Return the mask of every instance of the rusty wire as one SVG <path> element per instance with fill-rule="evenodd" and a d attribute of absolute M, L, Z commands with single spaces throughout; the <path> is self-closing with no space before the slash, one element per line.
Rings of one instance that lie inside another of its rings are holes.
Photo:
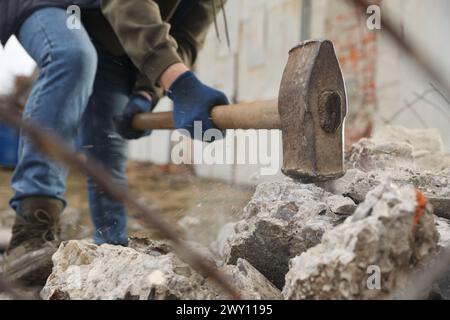
<path fill-rule="evenodd" d="M 3 107 L 0 103 L 0 119 L 16 128 L 20 128 L 22 131 L 43 154 L 71 168 L 89 175 L 102 190 L 112 198 L 140 212 L 144 221 L 160 232 L 162 236 L 170 241 L 173 245 L 176 253 L 186 262 L 191 265 L 194 269 L 207 278 L 209 278 L 222 288 L 231 298 L 238 299 L 240 298 L 238 291 L 230 284 L 228 279 L 219 270 L 208 263 L 204 258 L 189 247 L 181 240 L 174 228 L 169 225 L 160 215 L 156 210 L 150 209 L 140 202 L 125 189 L 117 184 L 106 169 L 99 163 L 92 159 L 88 159 L 72 151 L 54 134 L 46 132 L 34 124 L 22 119 L 18 113 Z M 14 289 L 5 282 L 2 282 L 3 287 L 9 288 L 8 292 Z"/>
<path fill-rule="evenodd" d="M 431 62 L 425 51 L 415 45 L 409 40 L 403 37 L 401 33 L 395 26 L 394 20 L 386 14 L 382 14 L 381 20 L 382 30 L 386 31 L 389 36 L 393 39 L 395 44 L 413 59 L 416 64 L 439 86 L 450 92 L 450 84 L 443 75 L 441 71 Z M 431 287 L 432 284 L 448 271 L 450 263 L 450 250 L 443 249 L 426 269 L 420 270 L 409 277 L 407 288 L 403 293 L 398 293 L 397 297 L 404 299 L 421 299 L 425 290 Z M 349 0 L 355 7 L 360 9 L 362 14 L 365 15 L 367 9 L 372 3 L 367 0 Z M 435 88 L 437 87 L 432 84 Z"/>

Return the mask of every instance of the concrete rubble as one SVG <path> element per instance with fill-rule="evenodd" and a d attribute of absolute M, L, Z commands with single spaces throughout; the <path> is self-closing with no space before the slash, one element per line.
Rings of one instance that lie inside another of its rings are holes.
<path fill-rule="evenodd" d="M 321 184 L 324 189 L 330 192 L 343 195 L 352 199 L 357 203 L 361 203 L 365 198 L 367 193 L 378 185 L 388 177 L 399 186 L 412 185 L 422 191 L 433 205 L 435 214 L 445 218 L 450 219 L 450 168 L 439 172 L 422 172 L 409 168 L 391 169 L 376 169 L 368 172 L 364 172 L 358 169 L 350 169 L 343 178 Z"/>
<path fill-rule="evenodd" d="M 450 248 L 450 220 L 444 219 L 445 218 L 436 217 L 436 227 L 440 236 L 439 241 L 439 246 L 442 248 Z"/>
<path fill-rule="evenodd" d="M 346 157 L 347 173 L 343 178 L 321 184 L 324 189 L 333 193 L 347 196 L 359 203 L 363 201 L 367 193 L 388 177 L 395 183 L 401 186 L 406 185 L 412 185 L 421 190 L 433 205 L 435 214 L 450 220 L 450 156 L 445 154 L 442 140 L 438 131 L 433 129 L 411 130 L 400 127 L 388 127 L 376 133 L 372 139 L 363 139 L 354 145 Z"/>
<path fill-rule="evenodd" d="M 225 227 L 213 247 L 225 264 L 235 264 L 240 257 L 247 260 L 279 288 L 284 286 L 284 276 L 288 270 L 289 260 L 319 243 L 324 232 L 332 228 L 345 218 L 342 214 L 349 214 L 353 210 L 352 201 L 341 196 L 335 196 L 313 185 L 302 185 L 289 180 L 281 182 L 264 183 L 259 185 L 253 197 L 243 211 L 242 220 Z M 340 212 L 335 214 L 332 209 Z"/>
<path fill-rule="evenodd" d="M 438 130 L 434 129 L 407 129 L 402 127 L 390 126 L 386 126 L 376 132 L 371 139 L 363 139 L 353 145 L 351 150 L 346 154 L 347 166 L 350 169 L 357 169 L 367 172 L 378 169 L 395 168 L 405 167 L 414 169 L 418 171 L 429 171 L 438 172 L 450 168 L 450 155 L 445 154 L 444 144 Z"/>
<path fill-rule="evenodd" d="M 417 213 L 416 191 L 411 187 L 400 188 L 387 181 L 370 192 L 354 214 L 341 225 L 325 233 L 320 244 L 290 261 L 290 271 L 286 276 L 286 284 L 282 292 L 286 299 L 378 299 L 389 298 L 389 294 L 395 289 L 403 285 L 407 275 L 416 267 L 430 260 L 437 253 L 439 236 L 435 224 L 433 215 L 428 211 Z M 378 288 L 376 282 L 371 287 L 371 269 L 380 271 Z"/>
<path fill-rule="evenodd" d="M 417 132 L 397 127 L 388 127 L 372 139 L 363 139 L 348 153 L 346 162 L 349 169 L 344 177 L 335 181 L 313 185 L 302 185 L 289 180 L 273 183 L 266 183 L 259 185 L 251 201 L 243 211 L 241 221 L 225 226 L 212 247 L 225 263 L 232 264 L 239 258 L 245 258 L 279 288 L 283 287 L 289 266 L 288 261 L 321 243 L 323 234 L 329 232 L 345 220 L 345 216 L 352 215 L 358 205 L 359 212 L 368 193 L 389 181 L 398 186 L 407 188 L 416 187 L 424 194 L 433 206 L 434 213 L 445 218 L 450 218 L 450 169 L 448 165 L 450 157 L 444 154 L 442 140 L 434 130 L 421 130 Z M 444 232 L 443 237 L 449 237 L 450 233 Z M 410 205 L 414 207 L 416 202 L 412 199 Z M 437 158 L 440 165 L 436 165 Z"/>
<path fill-rule="evenodd" d="M 438 245 L 440 250 L 450 250 L 450 220 L 445 219 L 436 217 L 436 227 L 439 234 L 439 241 Z M 438 293 L 442 296 L 443 299 L 450 300 L 450 268 L 447 268 L 447 272 L 440 277 L 435 285 L 438 289 Z"/>
<path fill-rule="evenodd" d="M 223 272 L 230 277 L 230 282 L 236 286 L 243 294 L 243 299 L 258 300 L 281 300 L 282 298 L 281 292 L 270 282 L 255 268 L 247 261 L 243 259 L 238 259 L 235 265 L 228 265 L 222 268 Z"/>
<path fill-rule="evenodd" d="M 403 287 L 408 276 L 428 263 L 440 250 L 450 248 L 450 157 L 444 153 L 442 140 L 435 130 L 410 130 L 398 127 L 386 127 L 370 139 L 364 139 L 354 145 L 346 156 L 347 174 L 338 180 L 317 184 L 301 184 L 290 179 L 260 184 L 237 220 L 223 226 L 215 241 L 208 247 L 192 242 L 188 244 L 203 255 L 204 259 L 221 270 L 246 299 L 387 299 Z M 168 242 L 141 239 L 134 239 L 128 248 L 107 245 L 97 246 L 87 241 L 70 241 L 63 243 L 53 258 L 54 269 L 41 293 L 43 299 L 220 299 L 226 298 L 218 288 L 177 257 Z M 200 228 L 209 224 L 199 218 L 186 217 L 178 223 L 182 229 Z M 445 298 L 450 298 L 450 275 L 444 275 L 436 285 Z M 65 233 L 70 234 L 72 222 L 68 222 Z"/>
<path fill-rule="evenodd" d="M 147 299 L 153 300 L 182 299 L 205 300 L 226 298 L 216 286 L 194 271 L 174 254 L 168 244 L 163 242 L 148 241 L 143 244 L 133 244 L 127 248 L 109 245 L 97 246 L 86 241 L 70 241 L 61 245 L 54 257 L 54 269 L 41 293 L 42 299 L 86 299 L 90 300 Z M 245 299 L 281 299 L 280 291 L 276 288 L 245 260 L 240 259 L 236 266 L 227 266 L 222 270 L 239 289 Z"/>

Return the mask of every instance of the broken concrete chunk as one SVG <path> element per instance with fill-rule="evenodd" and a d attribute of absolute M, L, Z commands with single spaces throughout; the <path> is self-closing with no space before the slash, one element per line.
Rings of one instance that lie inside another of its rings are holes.
<path fill-rule="evenodd" d="M 353 214 L 357 207 L 353 200 L 351 198 L 339 196 L 340 195 L 334 195 L 327 198 L 326 201 L 331 211 L 332 212 L 339 215 L 343 215 L 347 216 Z"/>
<path fill-rule="evenodd" d="M 349 169 L 358 169 L 367 172 L 371 170 L 385 168 L 414 167 L 413 148 L 412 146 L 406 143 L 386 142 L 378 144 L 369 139 L 363 139 L 353 145 L 350 151 L 346 156 L 346 164 Z"/>
<path fill-rule="evenodd" d="M 375 177 L 371 179 L 368 173 L 361 171 L 357 169 L 349 169 L 346 173 L 342 178 L 335 180 L 319 183 L 317 184 L 324 189 L 332 193 L 349 197 L 355 201 L 356 203 L 360 203 L 364 201 L 366 194 L 380 183 Z"/>
<path fill-rule="evenodd" d="M 362 171 L 367 172 L 389 168 L 408 168 L 438 172 L 450 167 L 450 156 L 445 154 L 443 142 L 438 130 L 434 129 L 408 129 L 401 127 L 387 126 L 375 132 L 372 139 L 363 139 L 353 145 L 350 151 L 346 155 L 346 166 L 350 169 L 358 169 Z"/>
<path fill-rule="evenodd" d="M 415 160 L 416 168 L 430 171 L 435 172 L 439 172 L 450 168 L 450 155 L 447 154 L 439 155 L 427 152 L 422 152 L 424 153 L 419 153 L 415 156 Z"/>
<path fill-rule="evenodd" d="M 439 217 L 435 217 L 436 225 L 439 235 L 439 246 L 441 250 L 450 250 L 450 221 Z M 441 275 L 437 281 L 436 280 L 435 286 L 439 290 L 437 290 L 441 297 L 447 300 L 450 300 L 450 271 L 447 267 L 447 272 Z"/>
<path fill-rule="evenodd" d="M 438 197 L 431 195 L 427 195 L 428 198 L 431 204 L 433 205 L 434 211 L 438 216 L 443 217 L 447 219 L 450 219 L 450 194 L 445 197 Z"/>
<path fill-rule="evenodd" d="M 408 168 L 399 168 L 395 169 L 374 170 L 367 173 L 356 169 L 352 169 L 347 171 L 346 175 L 340 179 L 319 184 L 321 187 L 330 192 L 343 195 L 351 198 L 357 203 L 364 201 L 367 193 L 388 178 L 398 185 L 403 186 L 408 185 L 412 185 L 422 191 L 434 207 L 434 213 L 439 216 L 446 218 L 450 218 L 450 171 L 444 171 L 437 173 L 425 172 L 421 172 Z"/>
<path fill-rule="evenodd" d="M 271 216 L 284 209 L 288 205 L 291 212 L 289 219 L 293 219 L 294 215 L 298 214 L 298 210 L 312 209 L 317 210 L 318 207 L 323 208 L 323 204 L 318 206 L 312 203 L 311 200 L 316 200 L 320 202 L 326 194 L 325 191 L 312 184 L 300 184 L 290 179 L 286 179 L 280 182 L 270 182 L 259 184 L 252 198 L 243 211 L 242 218 L 250 218 L 256 215 L 260 215 Z"/>
<path fill-rule="evenodd" d="M 288 262 L 293 257 L 320 243 L 323 233 L 332 228 L 343 220 L 342 216 L 333 213 L 327 199 L 333 197 L 334 210 L 338 207 L 336 203 L 348 205 L 348 201 L 343 196 L 335 196 L 312 184 L 308 185 L 297 183 L 289 179 L 281 182 L 264 183 L 259 185 L 252 199 L 243 211 L 243 220 L 225 227 L 221 232 L 214 246 L 216 251 L 226 264 L 236 264 L 239 258 L 243 258 L 247 260 L 267 278 L 280 289 L 284 284 L 284 276 L 288 270 Z M 350 210 L 350 208 L 343 206 L 341 211 Z"/>
<path fill-rule="evenodd" d="M 216 297 L 204 284 L 204 279 L 196 273 L 192 272 L 190 268 L 171 253 L 154 256 L 139 252 L 131 248 L 125 248 L 120 246 L 104 245 L 99 246 L 83 241 L 70 241 L 61 245 L 53 257 L 54 266 L 53 271 L 41 293 L 43 299 L 104 300 L 133 299 L 171 299 L 175 298 L 196 299 L 211 299 Z"/>
<path fill-rule="evenodd" d="M 438 217 L 435 217 L 436 225 L 439 235 L 439 246 L 442 248 L 450 248 L 450 221 L 446 219 Z"/>
<path fill-rule="evenodd" d="M 415 267 L 430 260 L 438 250 L 438 233 L 435 226 L 433 215 L 427 210 L 416 216 L 416 191 L 410 187 L 400 188 L 389 182 L 384 182 L 368 194 L 365 202 L 359 206 L 355 213 L 342 224 L 324 234 L 321 243 L 291 260 L 283 293 L 285 299 L 377 299 L 388 298 L 395 288 L 402 286 L 406 275 Z M 415 221 L 420 217 L 416 226 Z"/>
<path fill-rule="evenodd" d="M 138 299 L 164 300 L 169 299 L 207 300 L 227 298 L 218 287 L 201 276 L 174 254 L 170 252 L 171 246 L 163 241 L 151 241 L 143 239 L 136 239 L 129 244 L 137 249 L 104 244 L 100 246 L 95 245 L 87 241 L 70 241 L 62 244 L 53 257 L 54 266 L 53 271 L 41 293 L 43 299 L 107 300 Z M 222 269 L 224 273 L 240 291 L 244 299 L 279 299 L 282 295 L 271 283 L 246 261 L 240 260 L 236 266 L 227 266 Z"/>
<path fill-rule="evenodd" d="M 236 231 L 233 237 L 227 239 L 224 246 L 220 251 L 226 255 L 223 258 L 226 264 L 236 264 L 239 258 L 244 258 L 249 261 L 272 282 L 279 288 L 284 284 L 284 275 L 288 270 L 287 263 L 291 256 L 295 256 L 296 253 L 290 251 L 292 242 L 292 251 L 302 246 L 302 250 L 306 250 L 305 246 L 306 241 L 295 239 L 290 243 L 286 234 L 286 225 L 275 219 L 266 219 L 264 220 L 252 221 L 253 225 L 249 226 L 245 222 L 236 225 Z M 315 244 L 319 243 L 321 234 L 325 230 L 320 230 L 322 231 Z"/>
<path fill-rule="evenodd" d="M 223 267 L 222 269 L 230 278 L 231 283 L 235 285 L 244 294 L 243 298 L 250 300 L 281 300 L 282 298 L 281 292 L 271 283 L 256 269 L 247 261 L 243 259 L 238 259 L 236 265 L 228 265 Z"/>
<path fill-rule="evenodd" d="M 399 126 L 386 126 L 376 131 L 372 139 L 377 143 L 406 143 L 412 146 L 417 151 L 425 151 L 436 154 L 444 154 L 444 144 L 441 136 L 439 130 L 435 129 L 410 129 Z"/>

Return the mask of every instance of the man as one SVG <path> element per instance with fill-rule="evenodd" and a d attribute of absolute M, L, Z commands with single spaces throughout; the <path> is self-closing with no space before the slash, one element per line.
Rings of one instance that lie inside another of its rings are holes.
<path fill-rule="evenodd" d="M 215 13 L 224 6 L 225 0 L 177 0 L 155 1 L 138 0 L 132 1 L 108 0 L 102 0 L 102 11 L 114 30 L 126 52 L 135 65 L 150 81 L 152 94 L 154 99 L 160 99 L 163 89 L 174 102 L 174 120 L 177 128 L 186 130 L 194 137 L 193 121 L 202 121 L 203 132 L 214 127 L 209 114 L 212 106 L 223 104 L 229 104 L 227 98 L 221 93 L 202 84 L 188 68 L 194 64 L 197 57 L 198 51 L 203 45 L 209 27 L 215 20 Z M 132 116 L 136 114 L 138 110 L 131 111 L 128 107 L 124 115 L 124 120 L 119 123 L 120 133 L 126 138 L 136 138 L 142 135 L 131 128 Z M 163 22 L 170 21 L 170 25 Z"/>
<path fill-rule="evenodd" d="M 125 187 L 126 141 L 116 133 L 115 118 L 120 118 L 119 131 L 127 138 L 137 138 L 150 132 L 137 132 L 130 127 L 132 117 L 137 113 L 151 110 L 165 89 L 174 102 L 176 127 L 192 130 L 193 120 L 203 120 L 205 129 L 214 126 L 209 119 L 210 108 L 215 105 L 229 103 L 224 94 L 203 84 L 186 67 L 193 63 L 217 9 L 215 1 L 198 0 L 124 1 L 104 1 L 103 8 L 116 30 L 120 31 L 120 43 L 100 11 L 100 2 L 95 0 L 22 0 L 0 0 L 0 38 L 3 45 L 11 34 L 15 34 L 22 45 L 39 66 L 40 72 L 24 111 L 23 117 L 40 125 L 41 129 L 55 132 L 67 142 L 73 141 L 80 130 L 83 150 L 106 166 L 117 182 Z M 64 198 L 67 170 L 37 152 L 27 137 L 21 137 L 19 161 L 12 179 L 13 197 L 10 203 L 17 213 L 11 241 L 6 257 L 4 269 L 9 278 L 31 284 L 40 283 L 48 276 L 52 266 L 50 258 L 58 246 L 59 216 L 66 205 Z M 126 223 L 127 217 L 124 206 L 107 196 L 88 178 L 89 203 L 95 229 L 94 240 L 97 244 L 107 243 L 126 246 L 128 242 Z M 82 8 L 83 25 L 78 29 L 68 29 L 66 8 L 74 3 Z M 122 45 L 132 54 L 134 65 L 125 54 Z M 111 10 L 124 10 L 121 14 L 111 14 Z M 146 75 L 140 75 L 135 66 L 144 71 Z M 192 17 L 199 18 L 193 24 Z"/>

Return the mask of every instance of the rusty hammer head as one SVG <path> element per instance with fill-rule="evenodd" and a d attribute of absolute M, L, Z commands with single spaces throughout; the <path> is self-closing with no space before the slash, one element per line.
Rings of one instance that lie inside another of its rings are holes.
<path fill-rule="evenodd" d="M 289 54 L 289 59 L 283 75 L 280 90 L 278 105 L 283 136 L 284 161 L 282 170 L 284 174 L 306 183 L 336 179 L 344 175 L 344 151 L 343 147 L 344 121 L 347 111 L 347 103 L 346 90 L 342 72 L 331 41 L 325 40 L 323 41 L 308 41 L 292 49 Z"/>

